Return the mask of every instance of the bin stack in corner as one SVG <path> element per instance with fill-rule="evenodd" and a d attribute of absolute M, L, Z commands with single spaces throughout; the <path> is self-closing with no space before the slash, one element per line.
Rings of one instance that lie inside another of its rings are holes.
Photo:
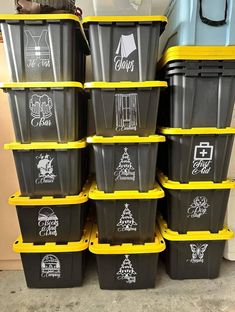
<path fill-rule="evenodd" d="M 8 93 L 15 133 L 16 141 L 5 145 L 5 149 L 13 151 L 19 184 L 21 190 L 9 198 L 9 203 L 16 206 L 22 235 L 15 241 L 13 249 L 21 254 L 26 280 L 28 287 L 40 288 L 45 287 L 72 287 L 81 285 L 84 267 L 84 253 L 88 246 L 91 226 L 85 225 L 89 187 L 85 183 L 87 178 L 86 135 L 86 116 L 87 102 L 82 83 L 85 79 L 85 56 L 90 50 L 79 18 L 70 14 L 48 14 L 36 15 L 29 15 L 1 15 L 0 20 L 3 37 L 11 72 L 13 83 L 1 83 L 1 88 Z"/>
<path fill-rule="evenodd" d="M 165 259 L 167 272 L 172 279 L 203 278 L 214 278 L 218 276 L 226 240 L 233 238 L 233 233 L 224 224 L 226 211 L 230 190 L 235 187 L 235 182 L 227 178 L 235 131 L 230 126 L 235 98 L 235 48 L 219 46 L 179 46 L 169 48 L 163 55 L 158 65 L 158 75 L 168 82 L 169 90 L 161 92 L 159 114 L 159 133 L 166 135 L 166 144 L 159 150 L 158 167 L 158 178 L 166 194 L 161 207 L 161 215 L 158 220 L 161 228 L 161 232 L 166 241 L 166 255 Z"/>
<path fill-rule="evenodd" d="M 157 61 L 158 44 L 160 36 L 165 27 L 166 18 L 162 16 L 95 16 L 84 18 L 84 26 L 88 27 L 94 78 L 94 82 L 84 84 L 85 88 L 91 91 L 91 95 L 96 129 L 96 135 L 88 138 L 88 142 L 93 144 L 96 168 L 96 180 L 93 184 L 88 196 L 96 202 L 97 226 L 93 227 L 89 250 L 96 255 L 98 268 L 100 287 L 104 289 L 133 289 L 154 287 L 155 283 L 158 254 L 165 249 L 165 244 L 156 225 L 157 201 L 164 196 L 164 192 L 155 181 L 155 173 L 158 148 L 158 144 L 165 141 L 165 137 L 161 135 L 156 135 L 156 129 L 160 91 L 168 86 L 165 81 L 155 81 L 155 74 L 154 67 Z"/>

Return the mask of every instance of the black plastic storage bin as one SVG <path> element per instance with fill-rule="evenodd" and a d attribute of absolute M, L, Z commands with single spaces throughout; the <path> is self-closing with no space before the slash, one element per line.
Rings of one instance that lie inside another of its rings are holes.
<path fill-rule="evenodd" d="M 154 288 L 157 274 L 158 256 L 165 248 L 165 243 L 157 228 L 155 234 L 155 240 L 153 243 L 137 244 L 139 245 L 131 244 L 112 245 L 106 244 L 100 244 L 98 241 L 98 236 L 97 227 L 93 225 L 93 228 L 89 246 L 89 250 L 96 255 L 100 288 L 103 289 L 118 289 L 123 290 Z"/>
<path fill-rule="evenodd" d="M 164 220 L 160 217 L 158 221 L 160 226 L 161 233 L 166 241 L 165 261 L 167 272 L 172 279 L 211 279 L 216 278 L 219 276 L 221 261 L 222 261 L 225 242 L 233 237 L 233 232 L 225 227 L 218 233 L 213 234 L 208 231 L 190 232 L 186 234 L 180 234 L 169 229 Z"/>
<path fill-rule="evenodd" d="M 108 194 L 98 190 L 95 181 L 90 188 L 89 198 L 95 200 L 96 207 L 97 221 L 99 235 L 98 239 L 100 243 L 120 244 L 125 243 L 142 244 L 148 242 L 154 242 L 156 222 L 155 223 L 156 218 L 158 199 L 164 197 L 164 193 L 160 186 L 156 184 L 154 190 L 142 193 L 137 191 L 117 191 L 113 193 L 108 193 Z"/>
<path fill-rule="evenodd" d="M 84 180 L 84 170 L 82 167 L 84 161 L 82 159 L 82 152 L 86 145 L 86 141 L 82 140 L 77 142 L 64 143 L 47 142 L 49 143 L 37 143 L 25 144 L 15 143 L 5 144 L 4 149 L 13 150 L 13 152 L 20 188 L 21 196 L 37 197 L 46 196 L 64 197 L 70 195 L 77 195 L 81 192 Z"/>
<path fill-rule="evenodd" d="M 93 16 L 84 18 L 83 22 L 85 26 L 89 28 L 89 38 L 91 49 L 92 64 L 95 81 L 150 81 L 155 79 L 155 71 L 158 54 L 159 39 L 160 35 L 164 29 L 167 19 L 163 16 Z"/>
<path fill-rule="evenodd" d="M 180 128 L 209 127 L 225 128 L 230 126 L 232 118 L 233 109 L 235 100 L 235 47 L 202 47 L 185 46 L 181 47 L 175 47 L 168 49 L 160 62 L 159 67 L 161 70 L 159 77 L 167 81 L 169 86 L 167 90 L 162 90 L 160 100 L 158 120 L 158 124 L 165 127 Z"/>
<path fill-rule="evenodd" d="M 230 192 L 231 189 L 235 188 L 235 182 L 230 180 L 225 181 L 221 183 L 205 182 L 191 182 L 186 184 L 172 181 L 161 173 L 158 173 L 158 179 L 164 189 L 166 195 L 164 199 L 160 201 L 159 208 L 170 229 L 181 234 L 190 231 L 209 231 L 212 233 L 216 233 L 223 229 L 226 210 Z"/>
<path fill-rule="evenodd" d="M 87 213 L 87 209 L 88 195 L 90 186 L 86 185 L 81 193 L 76 196 L 68 196 L 64 198 L 44 197 L 33 199 L 21 196 L 19 192 L 9 198 L 9 204 L 16 206 L 22 237 L 23 243 L 60 242 L 68 242 L 80 241 L 83 232 L 84 224 Z"/>
<path fill-rule="evenodd" d="M 89 54 L 89 48 L 82 26 L 78 17 L 72 14 L 11 14 L 9 15 L 0 15 L 1 28 L 11 73 L 12 80 L 16 82 L 49 81 L 76 81 L 85 82 L 85 54 Z"/>
<path fill-rule="evenodd" d="M 128 136 L 105 137 L 99 136 L 95 136 L 87 138 L 87 143 L 93 143 L 95 157 L 96 177 L 97 185 L 99 190 L 109 193 L 119 190 L 137 190 L 141 192 L 146 192 L 154 188 L 156 168 L 156 164 L 158 147 L 158 142 L 165 142 L 165 136 L 153 135 L 148 137 Z"/>
<path fill-rule="evenodd" d="M 83 91 L 83 87 L 81 83 L 75 82 L 48 82 L 40 83 L 4 83 L 0 85 L 9 95 L 10 105 L 16 140 L 18 142 L 24 143 L 39 142 L 67 142 L 76 141 L 86 136 L 87 134 L 87 97 Z"/>
<path fill-rule="evenodd" d="M 52 242 L 43 244 L 23 243 L 22 241 L 22 237 L 20 237 L 14 242 L 13 249 L 15 252 L 20 253 L 27 285 L 30 288 L 57 288 L 76 287 L 81 286 L 85 269 L 85 262 L 86 250 L 88 249 L 91 227 L 90 225 L 86 225 L 83 236 L 79 242 L 66 242 L 58 244 Z"/>
<path fill-rule="evenodd" d="M 91 89 L 91 93 L 96 130 L 96 135 L 106 136 L 125 135 L 131 135 L 148 136 L 156 133 L 157 118 L 160 89 L 167 87 L 167 83 L 160 81 L 149 81 L 147 82 L 120 82 L 116 83 L 102 82 L 93 82 L 84 84 L 86 89 Z"/>
<path fill-rule="evenodd" d="M 160 147 L 158 162 L 158 168 L 171 180 L 183 183 L 187 183 L 191 181 L 212 181 L 216 183 L 219 183 L 227 179 L 228 168 L 229 166 L 234 138 L 235 128 L 218 129 L 216 128 L 195 128 L 189 129 L 165 128 L 161 128 L 160 132 L 166 136 L 166 142 L 164 147 Z"/>

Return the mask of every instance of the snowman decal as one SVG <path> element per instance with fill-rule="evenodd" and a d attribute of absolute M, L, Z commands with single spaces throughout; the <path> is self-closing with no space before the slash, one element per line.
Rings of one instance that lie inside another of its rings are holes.
<path fill-rule="evenodd" d="M 41 154 L 38 156 L 36 156 L 36 160 L 38 160 L 37 167 L 37 168 L 39 171 L 38 177 L 35 182 L 36 184 L 40 184 L 53 183 L 56 177 L 56 175 L 52 172 L 54 171 L 53 164 L 52 164 L 54 159 L 48 154 Z"/>

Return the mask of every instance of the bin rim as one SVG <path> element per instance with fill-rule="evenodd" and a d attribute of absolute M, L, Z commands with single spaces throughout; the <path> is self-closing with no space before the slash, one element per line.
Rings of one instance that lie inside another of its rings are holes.
<path fill-rule="evenodd" d="M 81 20 L 80 19 L 77 15 L 73 14 L 63 13 L 61 14 L 0 14 L 0 22 L 4 20 L 72 20 L 77 22 L 80 24 L 81 24 Z"/>
<path fill-rule="evenodd" d="M 110 88 L 111 89 L 116 88 L 114 89 L 121 88 L 147 88 L 162 87 L 166 87 L 168 86 L 167 82 L 163 81 L 150 81 L 138 82 L 126 81 L 123 81 L 119 82 L 88 82 L 84 84 L 84 88 L 87 89 L 101 89 L 103 88 L 108 89 Z"/>
<path fill-rule="evenodd" d="M 98 242 L 98 228 L 96 224 L 93 224 L 89 245 L 89 251 L 97 255 L 111 255 L 140 254 L 159 253 L 165 250 L 166 247 L 165 242 L 159 230 L 156 225 L 155 236 L 155 241 L 152 243 L 145 243 L 140 245 L 138 244 L 126 243 L 119 245 L 102 244 Z"/>
<path fill-rule="evenodd" d="M 166 50 L 159 61 L 157 67 L 159 71 L 162 68 L 168 63 L 172 61 L 177 61 L 181 60 L 183 61 L 188 60 L 197 61 L 206 60 L 210 61 L 215 60 L 235 60 L 235 46 L 180 46 L 174 46 Z"/>
<path fill-rule="evenodd" d="M 166 140 L 165 136 L 159 135 L 151 135 L 147 137 L 133 136 L 116 136 L 110 137 L 96 136 L 97 135 L 90 137 L 87 138 L 87 143 L 94 143 L 92 144 L 101 143 L 105 144 L 122 143 L 152 143 L 165 142 Z"/>
<path fill-rule="evenodd" d="M 85 148 L 87 144 L 85 139 L 83 139 L 79 141 L 65 143 L 49 142 L 34 142 L 26 144 L 24 143 L 13 142 L 8 144 L 5 144 L 4 147 L 5 150 L 48 150 L 52 149 L 56 150 L 63 149 L 80 149 Z"/>
<path fill-rule="evenodd" d="M 19 191 L 14 194 L 10 197 L 9 196 L 8 202 L 10 205 L 19 206 L 41 206 L 48 205 L 52 206 L 59 205 L 71 205 L 82 204 L 88 201 L 88 196 L 90 188 L 90 184 L 88 182 L 83 188 L 79 195 L 74 196 L 67 196 L 63 198 L 59 198 L 51 196 L 43 196 L 40 198 L 31 198 L 27 196 L 21 196 L 21 194 Z"/>
<path fill-rule="evenodd" d="M 13 244 L 13 251 L 17 253 L 56 253 L 77 252 L 82 251 L 88 249 L 91 232 L 92 226 L 92 224 L 88 222 L 85 226 L 82 238 L 79 242 L 70 242 L 62 244 L 58 244 L 54 242 L 47 242 L 39 245 L 32 243 L 24 243 L 22 237 L 23 236 L 19 236 L 15 242 Z"/>
<path fill-rule="evenodd" d="M 160 133 L 166 135 L 194 135 L 201 134 L 199 135 L 216 134 L 235 134 L 235 128 L 230 127 L 224 128 L 217 128 L 213 127 L 203 128 L 194 128 L 186 129 L 178 128 L 160 127 L 159 130 Z"/>
<path fill-rule="evenodd" d="M 234 235 L 233 231 L 228 228 L 226 227 L 228 226 L 224 226 L 223 230 L 222 230 L 217 233 L 212 233 L 208 231 L 188 231 L 187 234 L 179 234 L 178 232 L 170 230 L 167 225 L 166 221 L 161 217 L 163 216 L 158 216 L 157 220 L 159 225 L 161 234 L 162 234 L 163 238 L 169 241 L 204 241 L 223 240 L 227 240 L 231 239 L 235 236 Z"/>
<path fill-rule="evenodd" d="M 88 16 L 84 18 L 83 17 L 82 23 L 84 24 L 102 22 L 147 22 L 161 22 L 165 24 L 167 24 L 167 18 L 166 16 L 158 15 L 152 15 L 148 16 Z"/>
<path fill-rule="evenodd" d="M 163 190 L 160 186 L 160 185 L 156 183 L 153 190 L 149 190 L 148 192 L 141 192 L 133 190 L 127 191 L 115 191 L 112 193 L 106 193 L 103 191 L 99 191 L 97 185 L 96 181 L 94 181 L 91 186 L 89 193 L 89 198 L 93 200 L 115 200 L 134 199 L 132 200 L 139 199 L 159 199 L 164 197 L 165 195 Z"/>
<path fill-rule="evenodd" d="M 160 171 L 157 171 L 158 180 L 163 187 L 167 189 L 178 190 L 200 190 L 221 189 L 231 189 L 235 188 L 235 181 L 229 179 L 220 183 L 216 183 L 212 181 L 197 181 L 186 183 L 182 183 L 175 181 L 169 180 L 167 176 L 163 175 L 165 174 Z"/>
<path fill-rule="evenodd" d="M 19 89 L 23 88 L 27 89 L 32 88 L 77 88 L 84 89 L 83 85 L 79 82 L 72 81 L 60 82 L 53 82 L 49 81 L 47 82 L 14 82 L 0 83 L 0 89 Z"/>

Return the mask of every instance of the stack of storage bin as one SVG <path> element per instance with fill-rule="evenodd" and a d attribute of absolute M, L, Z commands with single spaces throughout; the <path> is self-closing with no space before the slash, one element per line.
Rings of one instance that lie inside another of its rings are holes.
<path fill-rule="evenodd" d="M 81 285 L 84 268 L 84 253 L 88 246 L 91 227 L 85 225 L 89 186 L 83 187 L 87 177 L 86 152 L 86 107 L 87 103 L 82 84 L 85 78 L 85 54 L 90 51 L 79 19 L 74 15 L 57 15 L 5 15 L 0 17 L 2 31 L 13 82 L 1 84 L 1 88 L 8 93 L 15 133 L 16 141 L 5 145 L 5 149 L 13 150 L 20 191 L 9 199 L 9 203 L 16 206 L 22 235 L 14 244 L 13 249 L 21 254 L 26 280 L 28 287 L 69 287 Z"/>
<path fill-rule="evenodd" d="M 167 271 L 171 278 L 177 279 L 196 278 L 216 278 L 219 274 L 220 265 L 226 240 L 233 238 L 233 233 L 224 224 L 226 211 L 230 190 L 235 188 L 235 182 L 227 179 L 228 170 L 232 149 L 235 129 L 230 127 L 235 99 L 235 46 L 222 46 L 235 44 L 232 29 L 234 21 L 234 6 L 233 1 L 183 1 L 171 1 L 168 12 L 169 22 L 165 37 L 162 41 L 161 48 L 164 53 L 158 65 L 159 75 L 168 82 L 169 88 L 166 92 L 161 92 L 159 117 L 160 133 L 166 135 L 166 143 L 159 152 L 158 167 L 162 171 L 158 173 L 158 178 L 166 193 L 161 209 L 162 215 L 159 220 L 162 235 L 166 240 L 166 265 Z"/>
<path fill-rule="evenodd" d="M 95 156 L 96 170 L 96 180 L 90 190 L 89 197 L 96 201 L 97 225 L 93 229 L 89 250 L 97 255 L 97 259 L 100 287 L 104 289 L 133 289 L 154 287 L 155 283 L 158 253 L 164 250 L 165 244 L 156 226 L 156 215 L 158 199 L 164 196 L 164 192 L 155 182 L 155 172 L 158 147 L 158 142 L 165 142 L 165 136 L 155 135 L 159 101 L 160 89 L 167 86 L 166 82 L 158 81 L 152 81 L 155 77 L 154 69 L 157 59 L 158 41 L 166 23 L 165 17 L 157 16 L 95 16 L 85 18 L 84 23 L 89 29 L 93 70 L 95 82 L 85 84 L 85 88 L 91 91 L 91 95 L 96 127 L 96 135 L 88 138 L 88 142 L 93 144 Z"/>

